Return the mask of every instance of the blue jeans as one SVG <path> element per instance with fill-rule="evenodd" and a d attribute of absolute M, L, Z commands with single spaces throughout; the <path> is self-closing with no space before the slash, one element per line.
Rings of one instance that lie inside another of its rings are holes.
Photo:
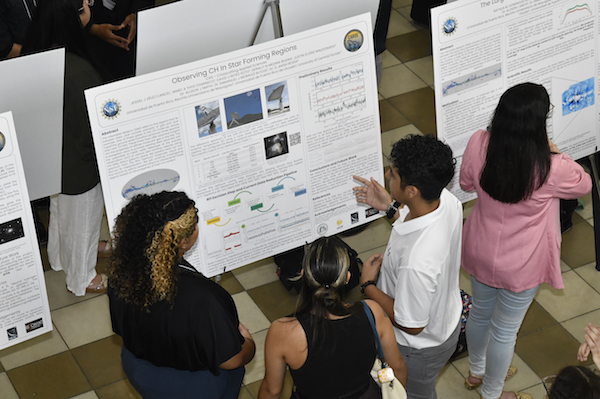
<path fill-rule="evenodd" d="M 473 304 L 470 311 L 466 327 L 466 333 L 470 367 L 470 372 L 477 376 L 484 376 L 481 392 L 482 397 L 486 399 L 498 399 L 502 394 L 505 378 L 513 357 L 517 334 L 527 311 L 533 300 L 539 286 L 522 292 L 516 293 L 506 289 L 495 288 L 481 283 L 471 276 Z"/>

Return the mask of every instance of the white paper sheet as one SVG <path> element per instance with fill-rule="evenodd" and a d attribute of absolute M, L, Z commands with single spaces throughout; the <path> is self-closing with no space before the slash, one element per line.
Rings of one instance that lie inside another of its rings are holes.
<path fill-rule="evenodd" d="M 0 112 L 12 111 L 18 132 L 22 158 L 30 199 L 33 200 L 59 193 L 61 189 L 62 128 L 65 50 L 61 48 L 36 54 L 0 61 Z"/>
<path fill-rule="evenodd" d="M 334 234 L 378 218 L 380 213 L 357 203 L 352 191 L 354 174 L 383 180 L 383 170 L 373 47 L 369 14 L 364 15 L 231 53 L 88 90 L 86 96 L 108 217 L 110 226 L 131 195 L 169 190 L 182 190 L 195 199 L 199 214 L 200 239 L 188 259 L 206 275 L 212 276 L 310 242 L 320 236 Z"/>
<path fill-rule="evenodd" d="M 219 2 L 209 2 L 194 0 L 185 0 L 140 12 L 138 16 L 137 75 L 156 71 L 247 47 L 251 44 L 251 40 L 260 20 L 262 7 L 264 0 L 231 0 Z M 280 7 L 284 36 L 289 35 L 364 13 L 370 12 L 374 26 L 380 0 L 281 0 Z M 271 11 L 268 8 L 257 36 L 256 44 L 274 39 Z"/>
<path fill-rule="evenodd" d="M 43 270 L 29 198 L 12 113 L 8 112 L 0 115 L 0 350 L 14 345 L 52 330 L 52 326 Z"/>
<path fill-rule="evenodd" d="M 570 0 L 498 0 L 480 1 L 462 0 L 432 9 L 432 42 L 434 69 L 437 124 L 438 136 L 451 146 L 456 156 L 461 157 L 469 139 L 474 132 L 488 126 L 500 96 L 505 90 L 519 83 L 530 82 L 541 84 L 549 91 L 551 103 L 555 106 L 547 125 L 549 136 L 562 151 L 577 159 L 596 152 L 600 140 L 599 121 L 599 93 L 598 82 L 600 63 L 598 56 L 599 40 L 598 2 L 580 3 Z M 451 190 L 464 201 L 475 198 L 475 194 L 462 192 L 455 181 Z"/>

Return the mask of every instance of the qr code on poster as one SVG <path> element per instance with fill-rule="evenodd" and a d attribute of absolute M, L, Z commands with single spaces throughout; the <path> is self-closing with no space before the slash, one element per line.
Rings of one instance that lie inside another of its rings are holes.
<path fill-rule="evenodd" d="M 296 145 L 301 143 L 301 136 L 300 132 L 289 134 L 290 146 Z"/>

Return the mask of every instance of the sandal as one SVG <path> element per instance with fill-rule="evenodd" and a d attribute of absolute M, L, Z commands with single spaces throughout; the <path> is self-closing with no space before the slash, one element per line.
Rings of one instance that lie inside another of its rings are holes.
<path fill-rule="evenodd" d="M 100 272 L 101 279 L 100 283 L 96 284 L 92 283 L 86 287 L 86 293 L 91 293 L 102 294 L 107 292 L 108 280 L 107 276 L 105 274 L 101 273 Z"/>
<path fill-rule="evenodd" d="M 103 258 L 108 257 L 110 256 L 112 252 L 112 248 L 110 240 L 102 240 L 98 242 L 100 243 L 98 244 L 103 243 L 105 244 L 103 249 L 102 250 L 98 249 L 98 257 L 102 257 Z"/>
<path fill-rule="evenodd" d="M 464 384 L 466 389 L 471 390 L 478 388 L 481 384 L 483 380 L 483 376 L 479 376 L 472 374 L 469 370 L 469 375 L 465 380 Z M 517 372 L 518 370 L 516 366 L 511 365 L 508 370 L 506 376 L 505 381 L 509 379 L 514 376 Z M 469 381 L 469 377 L 470 378 L 478 379 L 480 381 L 477 383 L 473 383 Z M 517 399 L 527 399 L 527 397 L 520 398 L 517 394 Z M 524 394 L 527 395 L 529 394 Z"/>

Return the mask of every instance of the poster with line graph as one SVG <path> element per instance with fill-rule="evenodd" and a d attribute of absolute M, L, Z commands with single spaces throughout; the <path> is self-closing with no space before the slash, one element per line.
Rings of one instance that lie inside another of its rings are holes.
<path fill-rule="evenodd" d="M 132 196 L 164 190 L 181 190 L 194 199 L 198 213 L 199 236 L 195 246 L 186 253 L 187 260 L 205 275 L 210 277 L 303 245 L 323 236 L 333 235 L 383 217 L 383 213 L 357 202 L 352 190 L 359 183 L 353 180 L 353 174 L 384 181 L 372 31 L 369 15 L 362 15 L 316 29 L 207 59 L 86 90 L 86 97 L 110 229 L 121 209 Z"/>
<path fill-rule="evenodd" d="M 434 8 L 432 14 L 432 40 L 437 131 L 438 136 L 450 145 L 457 157 L 461 156 L 472 134 L 479 129 L 486 129 L 489 125 L 500 96 L 509 88 L 520 83 L 531 82 L 543 85 L 549 94 L 552 105 L 547 118 L 547 133 L 560 150 L 576 160 L 596 152 L 600 143 L 600 91 L 597 83 L 600 77 L 600 22 L 597 17 L 598 2 L 579 2 L 571 0 L 525 0 L 477 1 L 465 0 Z M 462 200 L 475 199 L 475 194 L 462 192 L 455 181 L 450 189 Z"/>

